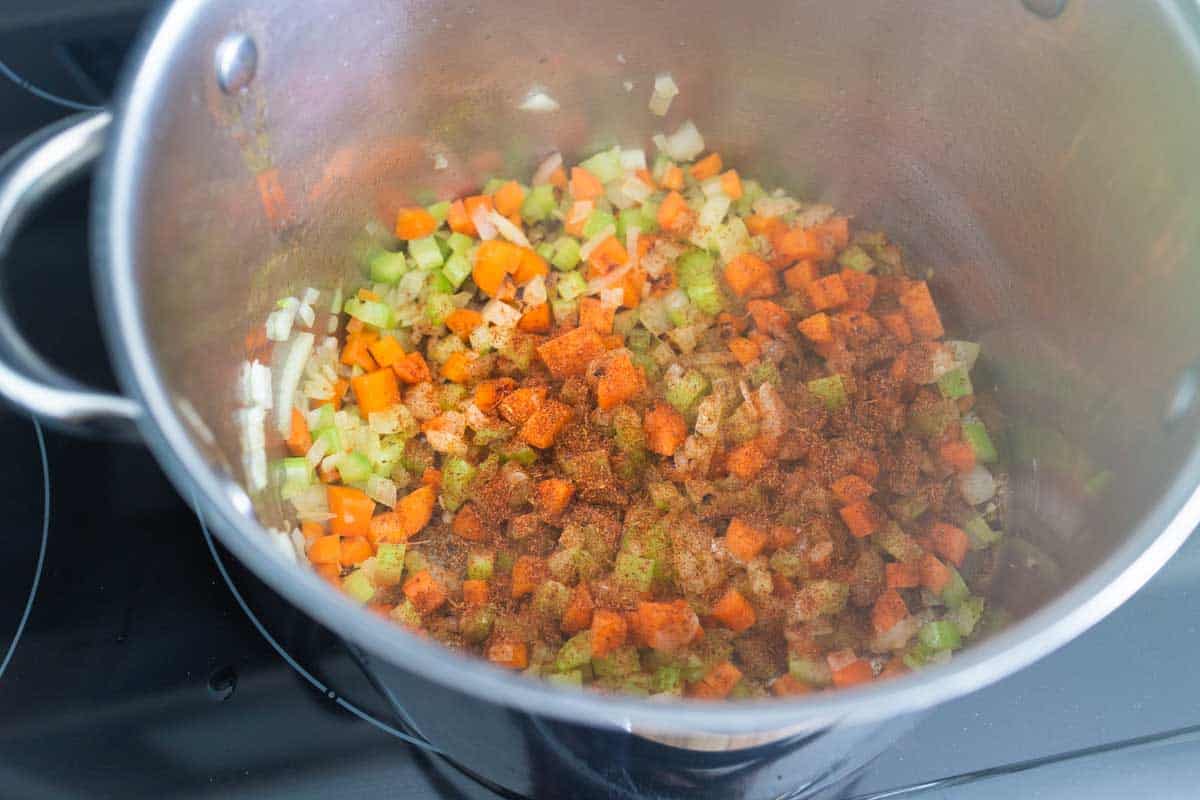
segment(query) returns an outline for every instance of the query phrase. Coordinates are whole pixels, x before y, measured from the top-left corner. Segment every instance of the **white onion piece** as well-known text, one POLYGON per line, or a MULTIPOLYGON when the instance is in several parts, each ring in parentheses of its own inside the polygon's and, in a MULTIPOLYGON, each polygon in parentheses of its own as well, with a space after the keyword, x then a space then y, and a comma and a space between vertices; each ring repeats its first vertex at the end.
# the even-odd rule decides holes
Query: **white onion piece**
POLYGON ((708 197, 702 208, 698 217, 697 227, 710 231, 723 220, 731 205, 731 199, 723 193, 708 197))
POLYGON ((487 212, 489 219, 492 223, 499 234, 508 241, 526 248, 530 247, 529 241, 521 230, 509 220, 494 210, 487 212))
POLYGON ((372 474, 367 480, 364 492, 375 501, 390 508, 396 505, 398 492, 396 484, 388 478, 372 474))
POLYGON ((799 211, 793 223, 795 227, 806 228, 821 224, 828 220, 835 212, 834 206, 825 204, 814 204, 805 207, 799 211))
POLYGON ((311 467, 316 468, 328 453, 328 446, 326 438, 321 438, 316 440, 306 453, 305 457, 311 467))
POLYGON ((629 149, 621 151, 620 158, 620 163, 623 169, 627 171, 634 171, 646 169, 647 165, 645 151, 641 149, 629 149))
POLYGON ((235 420, 240 430, 243 469, 251 492, 259 492, 267 486, 268 478, 266 450, 265 423, 266 410, 258 407, 235 411, 235 420))
POLYGON ((622 84, 624 90, 628 93, 632 91, 634 87, 634 82, 629 80, 625 80, 622 84))
POLYGON ((689 119, 674 133, 667 135, 663 140, 663 149, 671 159, 682 162, 690 161, 704 151, 705 147, 703 138, 693 122, 689 119))
POLYGON ((480 205, 475 208, 471 215, 471 219, 475 226, 479 235, 482 240, 490 240, 495 238, 497 234, 496 228, 491 218, 489 210, 480 205))
POLYGON ((492 345, 491 330, 490 326, 484 325, 479 325, 473 330, 469 336, 470 347, 477 353, 484 353, 491 349, 492 345))
POLYGON ((770 381, 765 381, 756 391, 754 404, 762 421, 761 432, 769 436, 777 439, 783 436, 787 427, 787 410, 786 405, 775 386, 770 381))
POLYGON ((397 432, 400 428, 400 412, 398 407, 393 407, 382 411, 373 411, 368 416, 368 424, 369 430, 376 434, 387 435, 397 432))
POLYGON ((764 216, 781 216, 798 210, 800 206, 798 202, 790 198, 781 196, 777 196, 758 198, 753 205, 753 210, 756 214, 764 216))
POLYGON ((315 320, 315 313, 311 305, 307 304, 302 304, 298 307, 297 316, 304 328, 311 328, 315 320))
POLYGON ((551 175, 563 165, 563 159, 561 153, 555 152, 545 159, 536 169, 532 177, 531 184, 535 186, 543 185, 549 183, 551 175))
POLYGON ((957 340, 949 340, 944 342, 953 354, 954 359, 956 363, 968 371, 973 368, 979 356, 981 348, 979 344, 972 342, 957 340))
POLYGON ((592 295, 596 295, 610 289, 622 281, 627 273, 632 269, 632 265, 628 263, 613 270, 605 275, 593 279, 587 283, 585 294, 592 295))
POLYGON ((291 333, 299 303, 295 298, 289 297, 281 301, 281 307, 269 314, 266 321, 266 335, 269 340, 282 342, 287 341, 291 333))
POLYGON ((464 413, 466 425, 475 430, 487 428, 491 426, 491 420, 473 401, 466 406, 464 413))
POLYGON ((599 295, 600 302, 602 307, 615 309, 621 305, 624 297, 624 289, 620 287, 602 289, 599 295))
POLYGON ((498 298, 493 298, 484 307, 481 312, 482 321, 500 327, 513 327, 519 322, 521 315, 519 311, 498 298))
POLYGON ((986 467, 977 464, 971 471, 960 476, 958 480, 959 491, 964 500, 971 505, 977 505, 986 502, 994 497, 996 492, 996 485, 993 477, 986 467))
POLYGON ((271 389, 271 371, 269 367, 255 360, 254 362, 247 362, 243 365, 240 378, 241 392, 241 404, 250 407, 255 406, 270 410, 273 399, 271 389))
POLYGON ((448 166, 448 161, 445 155, 441 153, 434 154, 433 164, 435 170, 445 170, 448 166))
POLYGON ((918 631, 922 623, 918 617, 910 615, 896 623, 888 630, 881 634, 877 634, 870 643, 870 649, 875 652, 888 652, 902 649, 918 631))
POLYGON ((633 201, 634 204, 639 204, 645 201, 652 193, 651 187, 644 182, 641 178, 635 175, 631 175, 624 178, 620 184, 620 188, 623 195, 633 201))
POLYGON ((547 113, 557 111, 560 107, 557 101, 544 91, 539 89, 535 89, 530 91, 522 102, 518 107, 520 110, 538 113, 547 113))
POLYGON ((582 261, 587 261, 593 251, 607 239, 615 235, 616 228, 612 225, 608 225, 602 230, 587 240, 580 249, 580 257, 582 261))
POLYGON ((637 268, 639 263, 638 250, 638 241, 641 231, 637 226, 628 226, 626 234, 626 249, 628 256, 627 266, 631 269, 637 268))
POLYGON ((537 306, 546 303, 548 296, 545 284, 544 276, 538 275, 527 283, 522 292, 522 298, 525 303, 532 306, 537 306))
POLYGON ((315 306, 320 296, 320 291, 312 287, 308 287, 304 291, 301 298, 301 303, 310 306, 315 306))
POLYGON ((663 73, 656 76, 654 83, 654 89, 648 105, 650 111, 660 117, 666 115, 674 97, 680 93, 678 87, 669 73, 663 73))
POLYGON ((718 435, 720 426, 722 406, 721 399, 717 394, 713 393, 703 398, 697 407, 697 417, 695 427, 696 433, 713 439, 718 435))
POLYGON ((721 181, 720 176, 716 176, 704 181, 701 185, 701 189, 706 197, 711 197, 720 194, 725 194, 721 181))
POLYGON ((297 335, 292 340, 279 375, 279 382, 275 406, 278 432, 286 439, 291 432, 292 409, 295 395, 306 364, 312 352, 315 339, 312 333, 303 332, 297 335))

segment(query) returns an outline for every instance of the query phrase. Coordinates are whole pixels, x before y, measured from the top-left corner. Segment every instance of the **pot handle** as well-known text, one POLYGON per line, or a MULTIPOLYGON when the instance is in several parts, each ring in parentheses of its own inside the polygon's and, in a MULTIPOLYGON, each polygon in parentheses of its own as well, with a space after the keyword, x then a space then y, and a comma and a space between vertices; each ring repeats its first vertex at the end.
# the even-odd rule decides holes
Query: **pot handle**
MULTIPOLYGON (((141 406, 130 398, 88 389, 43 360, 19 332, 0 288, 0 398, 53 427, 74 433, 136 439, 136 423, 143 414, 141 406)), ((0 158, 0 269, 5 267, 11 243, 24 220, 46 196, 74 179, 92 164, 104 148, 112 117, 108 110, 70 116, 29 136, 0 158)))

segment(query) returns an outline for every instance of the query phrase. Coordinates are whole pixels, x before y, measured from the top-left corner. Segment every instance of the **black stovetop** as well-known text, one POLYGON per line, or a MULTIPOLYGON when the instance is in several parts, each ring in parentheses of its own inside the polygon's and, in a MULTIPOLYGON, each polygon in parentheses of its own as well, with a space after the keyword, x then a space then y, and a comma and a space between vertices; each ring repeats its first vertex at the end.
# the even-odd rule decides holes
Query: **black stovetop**
MULTIPOLYGON (((257 630, 223 578, 196 518, 142 447, 72 439, 39 431, 25 418, 0 410, 0 520, 0 664, 0 795, 19 797, 185 797, 492 798, 496 796, 359 716, 393 724, 368 684, 338 669, 346 654, 335 638, 298 619, 290 630, 266 630, 317 681, 339 674, 336 700, 316 689, 257 630), (21 639, 5 661, 36 576, 37 589, 21 639)), ((1200 540, 1193 540, 1129 603, 1069 646, 1001 683, 935 710, 907 737, 868 768, 846 797, 1055 798, 1193 797, 1200 782, 1200 693, 1193 680, 1200 606, 1200 540)), ((90 299, 86 266, 87 185, 78 185, 50 204, 18 240, 4 277, 18 318, 50 358, 88 382, 111 385, 90 299)), ((1 144, 57 115, 52 109, 30 105, 2 86, 0 107, 28 109, 25 118, 0 122, 1 144)), ((274 601, 268 590, 224 556, 231 580, 250 606, 274 601)), ((136 16, 104 28, 107 43, 75 45, 104 65, 136 16)), ((0 54, 13 36, 0 25, 0 54)))

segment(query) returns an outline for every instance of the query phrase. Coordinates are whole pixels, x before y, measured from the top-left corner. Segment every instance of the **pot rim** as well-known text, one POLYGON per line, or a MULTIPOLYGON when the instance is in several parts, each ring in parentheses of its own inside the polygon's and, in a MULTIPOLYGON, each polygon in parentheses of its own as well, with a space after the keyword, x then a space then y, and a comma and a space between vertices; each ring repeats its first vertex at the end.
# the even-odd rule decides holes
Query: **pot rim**
POLYGON ((986 641, 961 651, 950 663, 883 682, 791 699, 728 702, 682 701, 670 703, 576 691, 520 677, 416 636, 359 608, 311 572, 286 565, 252 538, 264 536, 261 525, 237 508, 226 488, 230 480, 197 449, 156 368, 139 301, 134 256, 142 145, 149 137, 157 94, 174 59, 176 45, 210 4, 205 0, 175 0, 144 29, 123 72, 116 97, 114 129, 95 183, 92 229, 92 266, 106 341, 122 388, 147 409, 140 426, 148 445, 180 493, 206 515, 221 542, 266 583, 315 620, 401 668, 477 698, 535 714, 588 724, 662 732, 758 733, 805 724, 817 728, 837 724, 866 723, 921 710, 991 684, 1045 656, 1100 621, 1142 586, 1177 550, 1200 521, 1200 443, 1194 443, 1182 469, 1120 547, 1073 586, 1038 611, 986 641))

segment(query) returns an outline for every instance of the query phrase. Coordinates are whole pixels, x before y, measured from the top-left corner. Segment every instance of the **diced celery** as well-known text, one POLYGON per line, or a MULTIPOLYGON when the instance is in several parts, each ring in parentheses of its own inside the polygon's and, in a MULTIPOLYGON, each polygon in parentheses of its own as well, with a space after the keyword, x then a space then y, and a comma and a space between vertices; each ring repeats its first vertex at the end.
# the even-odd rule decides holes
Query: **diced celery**
POLYGON ((481 193, 485 195, 492 195, 508 182, 504 178, 492 177, 485 181, 483 188, 481 193))
POLYGON ((618 581, 640 592, 649 591, 652 585, 654 570, 654 561, 625 551, 617 554, 615 563, 614 574, 618 581))
POLYGON ((956 364, 963 367, 969 371, 973 368, 981 352, 981 347, 978 343, 960 340, 948 340, 945 343, 950 349, 956 364))
POLYGON ((370 477, 373 471, 370 461, 365 455, 357 452, 342 453, 337 460, 337 470, 343 482, 351 484, 364 482, 370 477))
POLYGON ((476 468, 464 459, 456 456, 449 456, 442 463, 442 474, 441 497, 444 506, 447 510, 454 511, 461 507, 467 498, 471 482, 475 476, 476 468))
POLYGON ((472 272, 472 266, 464 255, 454 252, 447 259, 442 269, 442 274, 454 289, 459 289, 472 272))
POLYGON ((456 308, 456 307, 450 295, 443 293, 432 294, 427 298, 426 305, 426 317, 429 322, 435 326, 443 324, 445 320, 456 308))
POLYGON ((414 574, 423 571, 427 569, 429 565, 427 560, 423 554, 416 550, 409 549, 405 555, 405 571, 410 574, 414 574))
POLYGON ((380 542, 377 546, 373 573, 376 585, 385 586, 393 586, 402 579, 406 549, 405 543, 380 542))
POLYGON ((914 562, 924 555, 924 549, 893 520, 889 520, 871 538, 889 555, 900 562, 914 562))
POLYGON ((743 216, 750 213, 756 201, 766 196, 766 193, 762 186, 756 180, 750 179, 744 179, 742 182, 743 196, 736 201, 735 207, 736 213, 743 216))
POLYGON ((602 183, 606 184, 623 176, 623 171, 620 161, 620 149, 615 147, 611 149, 600 152, 581 162, 579 166, 589 171, 602 183))
POLYGON ((840 375, 833 375, 826 377, 809 381, 806 386, 811 393, 821 398, 829 410, 836 411, 845 405, 847 400, 844 384, 840 375))
POLYGON ((496 554, 495 563, 495 571, 499 574, 507 574, 511 573, 514 561, 514 557, 509 551, 503 550, 496 554))
POLYGON ((692 286, 686 290, 688 297, 697 308, 708 314, 718 314, 724 307, 724 299, 715 281, 710 284, 692 286))
POLYGON ((652 335, 647 329, 636 327, 626 335, 626 344, 629 349, 636 353, 643 353, 649 350, 652 339, 652 335))
POLYGON ((459 624, 459 629, 464 638, 470 642, 477 643, 486 640, 491 633, 495 619, 495 610, 489 605, 477 606, 479 607, 467 608, 462 614, 459 624))
POLYGON ((632 309, 628 309, 617 312, 614 318, 614 332, 620 335, 624 338, 630 334, 638 322, 638 316, 636 310, 632 309))
POLYGON ((723 263, 727 263, 740 255, 751 251, 752 247, 751 238, 744 222, 738 217, 734 217, 726 223, 718 226, 711 237, 723 263))
POLYGON ((969 637, 974 631, 984 611, 985 602, 982 597, 970 596, 960 606, 949 613, 945 619, 953 623, 962 637, 969 637))
POLYGON ((942 591, 941 598, 948 608, 953 609, 957 608, 969 595, 969 590, 960 573, 952 565, 946 564, 947 568, 951 574, 951 578, 942 591))
POLYGON ((427 206, 426 209, 430 215, 434 217, 439 226, 446 220, 451 204, 449 201, 440 201, 427 206))
POLYGON ((642 668, 637 648, 632 646, 624 646, 612 651, 606 655, 592 658, 591 663, 592 670, 597 678, 620 678, 636 672, 642 668))
POLYGON ((910 408, 908 416, 908 424, 912 431, 921 435, 933 438, 943 435, 947 427, 959 418, 958 408, 951 399, 943 399, 933 403, 914 403, 910 408))
POLYGON ((347 314, 369 325, 379 328, 388 328, 392 327, 393 316, 391 307, 385 303, 376 301, 361 301, 357 297, 347 298, 344 304, 344 309, 347 314))
POLYGON ((632 227, 638 228, 643 234, 656 232, 657 228, 657 222, 653 215, 647 213, 645 205, 623 209, 618 213, 616 225, 616 234, 621 243, 625 241, 628 230, 632 227))
POLYGON ((657 213, 660 203, 656 200, 652 198, 647 198, 641 205, 641 209, 643 217, 643 224, 641 229, 643 233, 656 233, 659 229, 657 218, 657 213))
POLYGON ((500 350, 501 354, 512 362, 519 370, 525 370, 529 368, 536 355, 536 340, 532 337, 524 335, 514 335, 500 350))
POLYGON ((431 270, 443 265, 443 256, 436 239, 432 236, 423 238, 410 241, 408 245, 409 254, 420 269, 431 270))
POLYGON ((674 383, 666 387, 665 398, 669 404, 685 415, 692 413, 702 397, 708 393, 710 386, 708 378, 702 373, 695 369, 690 369, 674 383))
POLYGON ((340 433, 330 422, 329 426, 313 430, 312 434, 314 441, 324 441, 326 453, 333 454, 342 450, 340 433))
POLYGON ((650 691, 655 694, 673 694, 679 692, 682 688, 680 667, 672 665, 666 665, 655 670, 650 679, 650 691))
POLYGON ((370 601, 375 593, 375 588, 370 579, 363 570, 358 569, 348 575, 342 580, 341 587, 346 594, 358 602, 364 604, 370 601))
POLYGON ((582 688, 583 682, 583 674, 581 670, 575 669, 567 672, 551 673, 545 676, 548 683, 564 687, 582 688))
POLYGON ((438 387, 438 405, 444 411, 449 411, 455 409, 467 395, 468 391, 467 387, 460 384, 443 384, 438 387))
POLYGON ((750 367, 748 371, 748 377, 752 386, 756 388, 764 383, 768 382, 776 386, 781 385, 782 379, 778 369, 774 362, 766 360, 762 360, 750 367))
POLYGON ((805 568, 804 561, 800 555, 788 550, 778 550, 770 556, 769 563, 770 568, 784 577, 791 578, 801 575, 805 568))
POLYGON ((491 552, 479 551, 469 553, 467 560, 467 577, 471 580, 489 580, 493 577, 494 569, 495 555, 491 552))
POLYGON ((437 270, 430 273, 428 277, 428 294, 432 296, 435 295, 446 295, 452 293, 455 288, 441 270, 437 270))
POLYGON ((666 511, 679 504, 682 500, 682 496, 672 482, 660 481, 649 484, 648 490, 652 501, 657 509, 661 511, 666 511))
POLYGON ((609 212, 600 209, 596 209, 590 214, 583 227, 583 234, 585 239, 590 239, 606 229, 611 227, 615 229, 616 221, 615 217, 609 212))
POLYGON ((571 271, 558 276, 557 285, 557 292, 560 298, 567 300, 574 300, 579 297, 586 291, 587 285, 587 281, 579 271, 571 271))
MULTIPOLYGON (((556 580, 547 580, 538 586, 534 593, 531 603, 533 609, 542 617, 556 619, 560 618, 570 599, 570 590, 562 583, 556 580)), ((505 554, 501 553, 498 559, 505 554)))
POLYGON ((638 413, 631 407, 627 405, 622 405, 614 409, 612 418, 614 430, 614 438, 618 448, 627 454, 636 455, 643 453, 645 449, 646 441, 641 419, 638 413))
POLYGON ((963 367, 955 367, 938 378, 937 385, 943 397, 950 399, 955 399, 973 394, 973 389, 967 369, 963 367))
POLYGON ((313 481, 313 471, 307 460, 303 457, 281 458, 275 465, 278 477, 278 483, 282 486, 291 486, 301 488, 310 485, 313 481))
POLYGON ((691 250, 680 257, 677 263, 677 274, 680 286, 685 289, 697 285, 707 285, 715 281, 714 270, 715 259, 711 254, 700 250, 691 250))
POLYGON ((591 661, 592 656, 591 639, 591 631, 587 630, 575 635, 561 647, 554 661, 554 668, 556 672, 563 672, 576 669, 591 661))
POLYGON ((903 663, 911 669, 919 669, 927 665, 938 651, 926 645, 922 642, 918 641, 908 648, 902 657, 903 663))
POLYGON ((788 672, 796 679, 804 683, 815 686, 824 686, 832 683, 832 674, 826 662, 819 658, 810 658, 791 654, 788 659, 788 672))
POLYGON ((439 365, 444 364, 452 354, 466 349, 466 347, 459 337, 455 336, 446 336, 441 339, 433 341, 429 347, 429 354, 431 359, 439 365))
POLYGON ((528 222, 541 222, 548 219, 557 206, 552 185, 547 184, 534 187, 528 192, 521 206, 521 215, 528 222))
POLYGON ((953 622, 942 620, 927 623, 920 628, 918 635, 921 643, 934 650, 957 649, 961 644, 961 635, 958 628, 953 622))
POLYGON ((453 232, 446 240, 447 245, 449 246, 452 252, 465 256, 475 244, 475 240, 471 237, 465 234, 458 232, 453 232))
POLYGON ((315 410, 315 416, 310 416, 309 423, 310 429, 314 430, 331 426, 334 424, 334 420, 335 410, 332 403, 324 403, 315 410))
POLYGON ((393 252, 385 250, 379 250, 372 255, 369 261, 369 278, 374 282, 392 285, 396 284, 402 275, 408 271, 408 265, 405 255, 401 252, 393 252))
POLYGON ((922 495, 911 495, 902 497, 890 506, 893 516, 900 520, 907 521, 911 521, 922 515, 928 508, 928 502, 922 495))
POLYGON ((967 534, 970 541, 971 550, 983 550, 1001 540, 1003 534, 992 530, 986 521, 981 516, 975 515, 964 523, 963 529, 967 534))
POLYGON ((438 235, 434 235, 434 239, 442 256, 443 260, 449 256, 453 252, 444 236, 438 235))
POLYGON ((998 454, 984 424, 979 421, 966 421, 962 423, 963 437, 973 450, 977 461, 984 463, 992 463, 998 460, 998 454))
POLYGON ((544 241, 537 244, 534 248, 535 252, 546 261, 550 262, 554 254, 554 244, 548 241, 544 241))
POLYGON ((874 261, 862 248, 857 245, 853 245, 842 252, 838 257, 838 263, 843 267, 855 270, 861 272, 869 272, 874 266, 874 261))

